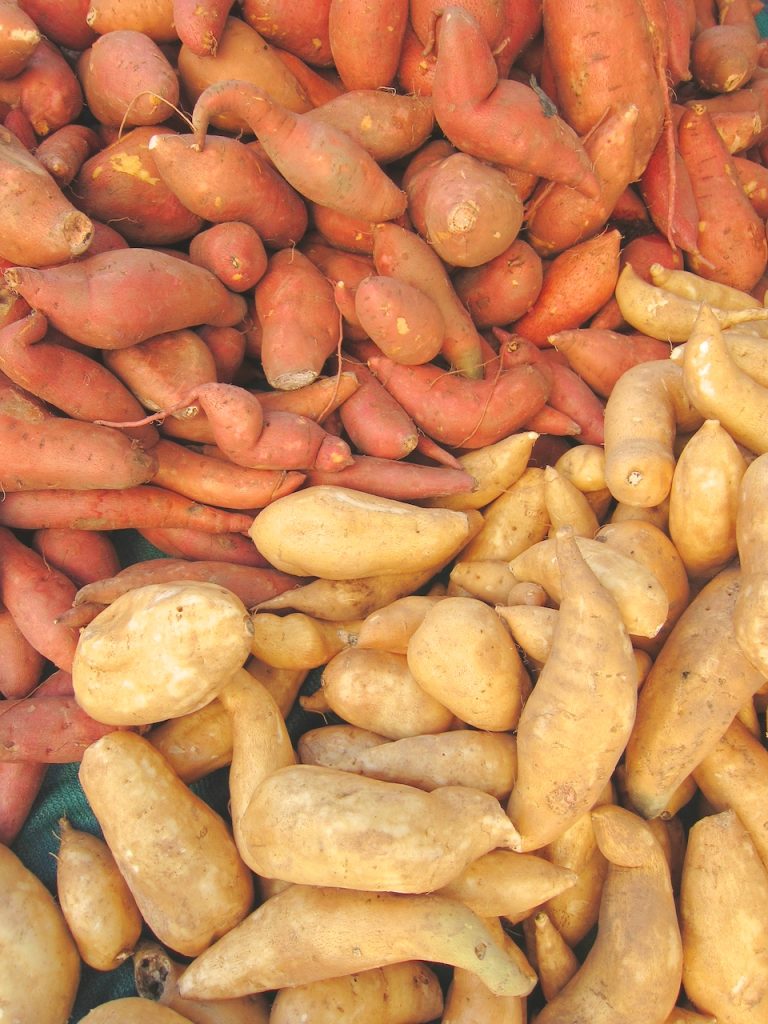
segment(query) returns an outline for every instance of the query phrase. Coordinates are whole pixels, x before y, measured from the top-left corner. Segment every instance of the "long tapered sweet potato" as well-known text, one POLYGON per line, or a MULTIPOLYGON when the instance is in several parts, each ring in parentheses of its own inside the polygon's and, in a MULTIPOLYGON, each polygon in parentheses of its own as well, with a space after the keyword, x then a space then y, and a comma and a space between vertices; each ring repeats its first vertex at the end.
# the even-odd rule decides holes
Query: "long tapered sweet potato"
POLYGON ((67 265, 40 269, 18 266, 5 272, 6 283, 70 337, 84 344, 103 349, 127 347, 164 332, 206 323, 229 327, 242 320, 246 311, 245 299, 228 290, 208 271, 176 256, 150 249, 131 248, 102 254, 67 265), (114 316, 115 308, 124 311, 119 319, 114 316))
POLYGON ((552 104, 529 85, 511 78, 500 80, 491 48, 477 20, 461 7, 444 7, 437 32, 437 61, 432 92, 436 120, 451 142, 463 151, 478 158, 559 181, 594 197, 599 194, 599 184, 582 144, 572 127, 561 118, 552 104))
POLYGON ((410 0, 376 0, 372 3, 367 0, 331 0, 329 7, 328 24, 329 43, 334 64, 343 83, 348 90, 364 88, 384 89, 392 85, 398 68, 405 30, 409 20, 410 0))
POLYGON ((196 102, 193 117, 196 141, 200 149, 204 149, 207 127, 212 117, 221 112, 235 112, 245 120, 256 135, 269 158, 292 186, 305 198, 372 222, 387 221, 400 216, 406 208, 406 196, 360 145, 343 132, 331 125, 305 118, 276 102, 262 89, 243 81, 222 81, 208 87, 196 102))
POLYGON ((159 131, 151 138, 148 146, 158 174, 185 207, 202 219, 216 223, 237 220, 251 224, 267 246, 278 248, 296 244, 306 231, 308 217, 305 203, 263 155, 257 145, 244 143, 236 139, 218 135, 210 135, 203 150, 198 149, 192 135, 175 135, 159 131))
POLYGON ((59 185, 38 160, 27 151, 14 134, 5 128, 0 128, 0 193, 4 214, 4 226, 0 248, 0 255, 13 263, 41 267, 69 260, 86 252, 93 236, 93 226, 88 216, 76 209, 62 191, 59 185))

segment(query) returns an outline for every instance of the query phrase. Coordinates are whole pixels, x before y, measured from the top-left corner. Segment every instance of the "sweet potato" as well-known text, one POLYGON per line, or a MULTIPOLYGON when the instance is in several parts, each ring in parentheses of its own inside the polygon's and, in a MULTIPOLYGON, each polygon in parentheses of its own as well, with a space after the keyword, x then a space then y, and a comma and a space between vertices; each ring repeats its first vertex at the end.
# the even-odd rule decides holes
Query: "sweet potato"
POLYGON ((118 554, 113 542, 109 536, 98 532, 59 530, 41 530, 34 533, 31 538, 31 545, 44 559, 47 563, 64 572, 79 588, 92 581, 110 576, 119 571, 120 566, 118 554))
POLYGON ((687 108, 681 119, 678 131, 680 152, 688 169, 698 212, 697 254, 690 254, 688 268, 705 278, 748 291, 754 286, 765 270, 768 253, 764 224, 745 195, 732 163, 733 159, 715 128, 710 115, 701 105, 695 104, 687 108))
POLYGON ((405 29, 409 20, 410 6, 408 0, 378 0, 374 4, 355 0, 331 0, 328 15, 328 32, 332 60, 343 83, 347 90, 366 89, 380 89, 392 86, 398 68, 405 29))
POLYGON ((445 322, 445 333, 441 355, 465 376, 473 378, 483 377, 484 342, 478 333, 466 308, 462 303, 441 260, 428 244, 416 233, 392 223, 378 225, 374 235, 373 259, 378 274, 394 277, 425 292, 438 306, 445 322))
POLYGON ((56 1024, 70 1015, 78 988, 81 971, 79 954, 57 903, 39 878, 6 846, 0 848, 0 868, 5 899, 5 912, 2 919, 2 944, 5 951, 1 961, 3 996, 8 1012, 20 1019, 34 1019, 43 1024, 56 1024))
POLYGON ((366 969, 415 958, 465 967, 484 981, 492 991, 512 995, 530 992, 536 980, 529 964, 514 960, 499 946, 482 920, 458 902, 432 894, 367 893, 323 887, 293 885, 267 901, 187 968, 179 982, 182 995, 200 998, 230 997, 354 973, 366 969), (285 928, 299 919, 305 926, 289 940, 285 928), (483 959, 477 958, 476 948, 484 949, 483 959), (232 949, 240 951, 234 959, 229 953, 232 949))
POLYGON ((452 276, 452 283, 457 294, 469 311, 476 326, 480 329, 492 326, 505 326, 521 318, 531 307, 538 296, 543 282, 543 268, 541 258, 525 239, 518 237, 505 251, 477 268, 460 268, 452 276))
POLYGON ((199 232, 190 240, 189 253, 191 261, 211 271, 232 291, 243 292, 252 288, 263 276, 267 268, 268 258, 260 237, 251 225, 240 221, 219 223, 199 232))
POLYGON ((158 132, 150 141, 149 148, 159 175, 187 209, 202 219, 216 223, 238 220, 251 224, 267 246, 278 248, 294 244, 300 240, 307 227, 307 210, 303 201, 255 146, 222 136, 209 136, 202 151, 196 148, 193 136, 162 134, 158 132))
POLYGON ((44 136, 76 120, 81 115, 83 104, 83 94, 78 78, 59 48, 43 37, 30 57, 24 69, 20 74, 9 80, 0 80, 0 101, 19 108, 29 119, 37 135, 44 136))
POLYGON ((21 73, 41 39, 41 32, 33 19, 13 0, 5 0, 0 7, 0 79, 10 79, 21 73))
MULTIPOLYGON (((414 450, 418 442, 418 432, 415 422, 402 406, 379 381, 364 362, 359 362, 357 357, 349 357, 342 362, 343 369, 354 372, 360 382, 359 389, 339 408, 339 415, 347 435, 359 453, 378 458, 400 459, 414 450)), ((360 356, 367 357, 368 349, 361 349, 360 356)))
POLYGON ((428 362, 436 357, 442 347, 445 329, 443 317, 433 299, 413 286, 395 278, 377 275, 371 275, 360 282, 355 291, 355 311, 365 332, 384 354, 396 362, 406 365, 428 362))
POLYGON ((607 398, 615 385, 624 372, 641 362, 661 360, 668 356, 670 345, 638 333, 624 333, 591 327, 557 331, 549 337, 549 341, 557 351, 564 353, 570 366, 592 389, 597 395, 607 398))
POLYGON ((435 51, 425 55, 423 45, 412 28, 409 22, 406 26, 403 40, 397 74, 397 82, 401 90, 409 94, 424 97, 431 96, 437 57, 435 51))
POLYGON ((11 262, 41 267, 66 261, 85 252, 92 240, 93 227, 89 218, 74 207, 42 164, 34 158, 11 132, 0 127, 0 163, 3 186, 2 196, 5 213, 5 228, 0 246, 0 256, 11 262))
POLYGON ((158 486, 147 484, 132 488, 79 491, 65 489, 18 492, 8 494, 0 507, 0 524, 21 529, 60 528, 110 530, 151 527, 155 526, 191 528, 213 533, 243 533, 250 527, 253 517, 243 513, 233 512, 194 502, 158 486))
POLYGON ((76 177, 84 162, 102 148, 102 142, 94 130, 84 125, 76 124, 69 124, 52 132, 35 147, 35 156, 57 182, 62 186, 66 186, 76 177))
POLYGON ((527 365, 515 367, 479 381, 451 375, 432 363, 415 366, 401 366, 381 355, 369 359, 369 367, 425 433, 440 443, 462 448, 478 448, 496 442, 521 429, 535 412, 542 408, 550 392, 551 378, 537 366, 527 365))
POLYGON ((607 1022, 615 1012, 614 1007, 627 1001, 619 1012, 631 1014, 638 1023, 664 1021, 673 1008, 679 991, 682 974, 682 944, 668 864, 660 845, 644 821, 624 808, 605 805, 594 810, 592 816, 597 842, 610 864, 601 897, 597 937, 581 967, 571 980, 537 1016, 541 1024, 552 1024, 559 1019, 581 1016, 597 1022, 607 1022), (622 948, 626 975, 618 986, 613 966, 613 957, 618 945, 622 948), (657 960, 655 975, 660 981, 651 994, 644 983, 650 955, 657 960))
POLYGON ((330 47, 328 27, 330 0, 316 0, 299 8, 292 3, 284 0, 243 0, 242 11, 245 21, 260 32, 276 46, 297 56, 311 65, 325 67, 333 63, 330 47))
POLYGON ((357 142, 331 125, 303 118, 274 100, 263 90, 247 82, 222 81, 208 87, 197 100, 193 114, 194 133, 198 146, 204 150, 207 125, 218 112, 234 111, 243 118, 258 138, 268 157, 291 185, 307 199, 371 221, 386 221, 399 216, 405 211, 406 196, 357 142))
POLYGON ((0 692, 5 698, 12 699, 24 697, 34 689, 41 680, 46 660, 42 654, 36 650, 18 627, 10 611, 3 606, 0 610, 0 650, 2 654, 3 667, 0 673, 0 692))
POLYGON ((131 439, 118 430, 67 418, 52 418, 33 425, 13 417, 0 415, 0 431, 2 451, 0 458, 0 482, 3 492, 63 488, 87 490, 93 487, 120 489, 150 482, 158 465, 155 456, 136 446, 131 439))
POLYGON ((173 0, 173 15, 175 28, 181 42, 194 53, 200 56, 210 55, 215 56, 232 6, 232 0, 209 0, 203 5, 187 0, 173 0))
POLYGON ((349 90, 307 112, 309 119, 328 122, 345 131, 361 144, 366 151, 380 163, 389 163, 407 156, 428 139, 434 127, 434 118, 430 98, 406 95, 370 87, 349 90))
POLYGON ((77 341, 101 349, 128 347, 161 333, 205 323, 222 326, 237 324, 245 315, 245 299, 229 291, 207 270, 175 256, 151 249, 131 248, 102 254, 71 264, 37 270, 31 267, 15 267, 5 272, 6 283, 50 319, 51 323, 77 341), (125 316, 117 323, 111 313, 117 307, 131 311, 130 321, 125 316))
POLYGON ((165 0, 149 3, 144 0, 91 0, 86 17, 87 24, 100 36, 114 30, 135 30, 143 33, 156 42, 174 42, 177 38, 173 22, 173 7, 172 0, 165 0))
POLYGON ((543 9, 543 25, 558 103, 564 118, 581 137, 593 129, 607 112, 631 103, 638 107, 638 120, 635 130, 635 165, 630 181, 640 176, 661 134, 665 111, 665 91, 657 70, 653 37, 644 4, 636 0, 626 0, 613 4, 609 13, 594 4, 574 6, 561 0, 546 0, 543 9), (625 55, 630 49, 634 56, 631 76, 627 72, 625 55))
POLYGON ((264 560, 250 543, 247 537, 238 533, 214 534, 188 526, 184 527, 168 527, 155 526, 139 528, 137 532, 151 545, 169 557, 190 560, 193 564, 202 561, 224 561, 235 566, 249 566, 260 568, 264 566, 264 560))
POLYGON ((80 55, 77 66, 79 78, 89 110, 100 124, 115 127, 158 124, 168 119, 179 104, 179 83, 171 63, 156 43, 143 32, 125 29, 102 33, 90 48, 80 55))
POLYGON ((87 24, 86 17, 90 0, 77 0, 64 6, 52 3, 48 0, 20 0, 19 5, 33 20, 44 35, 57 45, 76 51, 83 51, 95 40, 96 34, 87 24))
POLYGON ((598 195, 599 185, 577 134, 531 86, 510 78, 500 80, 490 44, 477 20, 461 7, 443 8, 437 32, 437 61, 432 92, 436 120, 450 141, 464 152, 483 160, 557 180, 592 196, 598 195))
POLYGON ((353 455, 351 464, 338 470, 325 471, 317 469, 308 470, 307 485, 331 484, 403 501, 418 501, 471 492, 475 484, 474 478, 462 470, 455 467, 420 465, 402 460, 382 459, 370 456, 353 455))
POLYGON ((721 20, 718 24, 702 30, 694 38, 691 45, 691 69, 694 79, 705 93, 727 93, 737 90, 748 82, 758 65, 758 48, 759 34, 754 19, 750 14, 749 20, 734 23, 721 20))
MULTIPOLYGON (((171 128, 159 125, 136 127, 105 148, 101 148, 82 163, 73 185, 79 208, 95 219, 111 222, 126 240, 135 245, 169 245, 195 235, 203 227, 203 219, 183 204, 158 172, 150 142, 155 135, 172 134, 171 128)), ((46 153, 42 148, 41 160, 46 153)))
MULTIPOLYGON (((561 576, 560 609, 551 653, 521 714, 518 729, 519 762, 517 779, 507 807, 521 834, 524 850, 538 849, 561 834, 579 815, 592 807, 613 773, 632 730, 637 700, 636 669, 628 633, 617 603, 593 573, 579 550, 571 530, 563 529, 556 534, 557 561, 561 576), (579 715, 573 693, 573 637, 588 634, 598 621, 604 647, 600 665, 585 665, 578 674, 590 696, 579 715), (567 721, 556 713, 566 689, 571 693, 567 721), (550 723, 558 735, 556 759, 543 723, 550 723), (596 694, 606 693, 601 713, 594 703, 596 694), (603 608, 596 619, 591 612, 594 606, 603 608), (606 663, 610 651, 610 668, 606 663)), ((581 648, 589 651, 591 644, 585 640, 581 648)))
POLYGON ((265 273, 257 284, 254 295, 255 311, 261 325, 261 365, 268 383, 275 389, 291 390, 309 384, 320 374, 326 361, 337 348, 339 337, 338 318, 331 285, 309 259, 300 251, 283 249, 271 256, 265 273), (300 304, 294 302, 294 295, 301 293, 303 298, 300 304))
POLYGON ((0 761, 67 764, 79 762, 85 749, 93 742, 115 728, 96 721, 81 708, 73 695, 60 695, 40 696, 36 694, 17 699, 7 699, 0 704, 0 761))

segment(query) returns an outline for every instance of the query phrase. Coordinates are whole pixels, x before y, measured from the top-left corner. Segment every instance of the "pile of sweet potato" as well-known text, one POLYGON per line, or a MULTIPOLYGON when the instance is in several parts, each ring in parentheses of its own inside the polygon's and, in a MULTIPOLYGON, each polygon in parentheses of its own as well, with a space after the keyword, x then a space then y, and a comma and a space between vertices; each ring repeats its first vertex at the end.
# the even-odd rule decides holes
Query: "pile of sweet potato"
POLYGON ((318 0, 312 4, 221 0, 0 0, 0 873, 13 897, 1 913, 0 1000, 18 1019, 67 1024, 84 965, 107 972, 133 954, 141 996, 93 1008, 88 1021, 336 1021, 651 1024, 768 1020, 768 898, 766 704, 768 329, 768 59, 751 0, 621 0, 607 5, 541 0, 318 0), (62 821, 56 903, 11 852, 51 764, 81 762, 80 780, 102 834, 90 837, 62 821), (229 766, 229 809, 220 815, 192 794, 189 783, 229 766), (121 566, 112 531, 134 530, 164 558, 121 566), (296 706, 325 717, 298 737, 284 719, 296 706))

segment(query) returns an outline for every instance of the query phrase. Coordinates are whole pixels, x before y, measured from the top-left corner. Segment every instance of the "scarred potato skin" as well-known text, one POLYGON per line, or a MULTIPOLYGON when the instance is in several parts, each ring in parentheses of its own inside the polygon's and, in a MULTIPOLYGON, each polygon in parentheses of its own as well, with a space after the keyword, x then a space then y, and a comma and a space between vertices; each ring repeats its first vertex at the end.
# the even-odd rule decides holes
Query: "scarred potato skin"
POLYGON ((11 1022, 34 1022, 38 1024, 64 1024, 69 1018, 80 978, 80 958, 61 911, 43 884, 7 846, 0 844, 0 890, 3 894, 0 912, 0 1019, 11 1022))
POLYGON ((127 738, 93 743, 84 754, 78 778, 115 859, 147 924, 163 944, 185 956, 196 956, 243 919, 250 910, 253 902, 253 878, 238 854, 230 832, 223 819, 181 781, 160 752, 138 733, 119 733, 127 738))

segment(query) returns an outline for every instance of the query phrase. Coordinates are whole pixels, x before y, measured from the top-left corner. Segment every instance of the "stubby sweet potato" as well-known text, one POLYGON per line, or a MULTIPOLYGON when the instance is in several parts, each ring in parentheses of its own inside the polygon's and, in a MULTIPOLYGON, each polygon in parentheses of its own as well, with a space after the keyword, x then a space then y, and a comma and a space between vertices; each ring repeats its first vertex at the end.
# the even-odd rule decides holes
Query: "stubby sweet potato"
POLYGON ((40 30, 31 17, 13 0, 4 0, 0 7, 0 79, 13 78, 21 72, 40 41, 41 37, 40 30))

